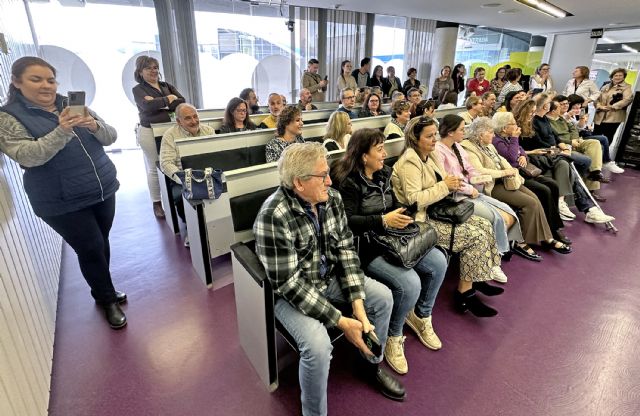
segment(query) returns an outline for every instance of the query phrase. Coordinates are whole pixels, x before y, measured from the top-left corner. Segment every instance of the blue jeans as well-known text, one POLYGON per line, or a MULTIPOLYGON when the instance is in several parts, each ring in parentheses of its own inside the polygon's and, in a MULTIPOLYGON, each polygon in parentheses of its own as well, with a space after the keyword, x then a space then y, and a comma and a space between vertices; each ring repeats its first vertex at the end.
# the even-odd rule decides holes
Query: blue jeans
POLYGON ((572 150, 570 157, 573 161, 576 168, 581 175, 585 175, 589 173, 591 164, 591 158, 581 153, 572 150))
MULTIPOLYGON (((305 315, 286 301, 280 298, 276 302, 274 309, 276 317, 294 339, 300 352, 299 373, 299 382, 301 390, 301 398, 303 416, 327 415, 327 384, 332 350, 333 348, 325 326, 318 320, 305 315)), ((365 300, 365 310, 370 321, 375 327, 375 332, 384 348, 387 338, 389 318, 391 314, 393 300, 390 290, 382 284, 365 276, 364 280, 365 300)), ((336 303, 346 303, 337 278, 333 278, 331 282, 325 291, 324 296, 330 301, 336 303)), ((378 363, 382 361, 383 355, 369 359, 373 363, 378 363)))
POLYGON ((587 139, 594 139, 599 141, 601 145, 602 149, 603 160, 603 164, 611 161, 609 150, 609 142, 606 136, 602 135, 593 135, 595 136, 591 136, 585 137, 585 141, 587 139))
POLYGON ((393 307, 389 324, 389 336, 401 336, 404 323, 409 311, 415 307, 416 314, 422 317, 431 316, 433 306, 438 292, 444 278, 447 266, 446 256, 437 248, 433 248, 412 270, 390 264, 381 256, 376 257, 367 267, 367 273, 377 280, 385 284, 391 290, 393 297, 393 307))

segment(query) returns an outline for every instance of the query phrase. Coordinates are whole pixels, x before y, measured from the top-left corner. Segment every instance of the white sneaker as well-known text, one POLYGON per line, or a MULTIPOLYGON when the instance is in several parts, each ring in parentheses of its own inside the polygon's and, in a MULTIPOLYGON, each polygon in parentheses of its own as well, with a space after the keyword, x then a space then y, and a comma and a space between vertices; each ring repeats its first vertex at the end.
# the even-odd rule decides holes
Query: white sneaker
POLYGON ((605 214, 600 208, 596 207, 591 207, 587 213, 585 218, 585 222, 590 223, 604 223, 609 222, 615 220, 615 217, 605 214))
POLYGON ((184 245, 184 247, 189 248, 190 246, 189 237, 187 236, 189 235, 185 236, 184 245))
POLYGON ((560 214, 560 218, 564 221, 573 221, 576 219, 572 217, 567 217, 562 214, 560 214))
POLYGON ((408 371, 408 365, 404 353, 404 346, 405 336, 389 336, 386 343, 384 354, 386 360, 390 367, 399 374, 406 374, 408 371))
POLYGON ((491 279, 497 282, 502 283, 506 283, 508 280, 508 278, 499 266, 494 266, 491 270, 491 279))
POLYGON ((566 202, 564 200, 560 200, 559 203, 559 210, 560 214, 562 217, 566 217, 568 221, 575 219, 576 215, 572 213, 566 202))
POLYGON ((624 169, 618 166, 614 161, 611 161, 603 165, 603 169, 605 169, 611 172, 611 173, 620 174, 624 173, 624 169))
POLYGON ((428 348, 432 350, 438 350, 442 348, 442 344, 440 339, 435 333, 432 324, 432 317, 419 318, 412 309, 408 315, 405 322, 416 334, 422 343, 428 348))

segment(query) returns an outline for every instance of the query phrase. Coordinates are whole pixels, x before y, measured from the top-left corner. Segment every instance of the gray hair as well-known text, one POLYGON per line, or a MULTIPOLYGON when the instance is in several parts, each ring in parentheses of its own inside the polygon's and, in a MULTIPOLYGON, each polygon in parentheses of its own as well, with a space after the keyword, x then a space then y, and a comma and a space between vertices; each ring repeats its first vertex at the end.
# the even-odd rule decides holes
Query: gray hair
POLYGON ((343 99, 346 92, 350 91, 354 93, 355 95, 355 90, 352 88, 345 88, 341 90, 341 93, 340 98, 343 99))
POLYGON ((470 138, 474 137, 479 138, 482 133, 489 131, 493 133, 494 131, 494 124, 491 118, 485 117, 476 117, 471 124, 467 126, 467 132, 470 138))
POLYGON ((304 92, 310 92, 308 88, 302 88, 299 93, 299 95, 301 98, 304 92))
POLYGON ((178 105, 175 110, 175 114, 176 118, 180 118, 182 110, 186 108, 191 108, 197 112, 197 111, 196 107, 188 103, 182 103, 178 105))
POLYGON ((494 134, 500 134, 507 126, 507 125, 515 121, 514 115, 510 112, 496 112, 492 118, 493 124, 494 134))
POLYGON ((285 148, 278 161, 278 169, 280 178, 280 182, 282 186, 288 189, 293 189, 295 178, 302 178, 313 173, 313 169, 316 163, 319 159, 327 157, 327 152, 324 146, 318 142, 309 142, 305 143, 294 143, 285 148))

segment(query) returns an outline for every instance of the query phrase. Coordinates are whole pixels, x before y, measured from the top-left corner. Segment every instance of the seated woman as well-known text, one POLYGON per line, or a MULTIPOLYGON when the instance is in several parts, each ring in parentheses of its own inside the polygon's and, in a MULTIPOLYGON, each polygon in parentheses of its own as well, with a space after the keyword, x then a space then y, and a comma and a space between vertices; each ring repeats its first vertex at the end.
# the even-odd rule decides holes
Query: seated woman
MULTIPOLYGON (((494 125, 491 119, 485 117, 481 117, 474 120, 468 129, 469 138, 460 144, 466 149, 470 162, 479 173, 490 175, 493 179, 491 183, 486 183, 483 190, 485 194, 507 204, 517 212, 520 220, 524 240, 516 242, 512 251, 525 258, 535 261, 540 261, 541 257, 527 244, 542 244, 550 247, 562 253, 568 253, 572 250, 560 242, 555 241, 543 208, 537 196, 522 183, 518 189, 507 190, 504 179, 509 177, 524 181, 520 176, 517 169, 511 166, 507 160, 500 156, 492 143, 494 138, 494 125)), ((502 118, 512 118, 511 114, 506 113, 502 118)))
POLYGON ((364 102, 362 108, 358 114, 358 118, 370 117, 384 115, 388 114, 381 109, 381 104, 382 100, 380 95, 372 91, 367 97, 364 102))
POLYGON ((294 143, 305 143, 301 135, 303 126, 302 113, 296 106, 288 106, 283 109, 277 119, 276 136, 267 143, 265 149, 266 163, 278 161, 283 150, 290 145, 294 143))
POLYGON ((504 67, 500 67, 496 72, 494 79, 490 83, 490 88, 493 93, 497 96, 499 95, 503 87, 507 81, 506 76, 507 69, 504 67))
POLYGON ((495 112, 513 112, 521 102, 522 102, 527 98, 527 94, 523 91, 512 91, 507 93, 504 101, 504 105, 500 106, 495 112))
POLYGON ((470 79, 467 83, 466 90, 466 97, 474 96, 481 97, 485 93, 490 90, 490 83, 485 77, 485 68, 481 67, 477 67, 474 71, 474 77, 470 79))
MULTIPOLYGON (((459 196, 466 196, 470 202, 474 203, 474 214, 488 220, 492 225, 499 252, 503 254, 510 252, 510 241, 519 241, 523 240, 516 214, 508 205, 481 193, 470 183, 472 178, 480 175, 471 164, 468 158, 467 153, 459 144, 464 139, 465 131, 465 122, 460 116, 449 114, 442 119, 439 129, 440 140, 437 144, 435 155, 446 173, 460 179, 461 184, 458 192, 459 196)), ((495 280, 501 282, 506 282, 507 278, 498 266, 492 269, 491 277, 495 280)))
MULTIPOLYGON (((558 155, 550 155, 546 148, 537 137, 533 125, 533 121, 537 109, 535 100, 526 100, 515 111, 514 116, 517 126, 521 129, 520 144, 526 152, 531 163, 541 169, 542 173, 553 178, 557 183, 559 190, 559 211, 562 219, 566 221, 573 221, 576 217, 569 208, 565 200, 565 196, 574 196, 576 207, 586 215, 585 221, 591 223, 604 223, 614 220, 614 217, 604 214, 601 209, 597 207, 589 197, 587 190, 580 185, 572 173, 571 168, 567 159, 558 155)), ((562 235, 556 235, 556 239, 567 243, 568 240, 562 238, 562 235)))
POLYGON ((407 72, 408 79, 404 82, 403 87, 403 91, 407 94, 410 89, 413 88, 419 89, 420 85, 420 81, 417 78, 417 69, 415 68, 410 68, 407 72))
POLYGON ((426 116, 435 119, 435 115, 436 103, 434 100, 430 99, 431 100, 421 100, 416 107, 416 117, 426 116))
POLYGON ((405 126, 410 119, 410 108, 411 106, 409 102, 403 100, 401 101, 397 101, 393 103, 391 111, 391 120, 385 128, 383 133, 386 139, 392 139, 400 137, 404 137, 404 130, 405 126))
POLYGON ((498 106, 502 105, 505 100, 507 94, 512 91, 519 91, 523 90, 522 86, 519 83, 522 73, 519 68, 512 68, 507 71, 506 76, 507 83, 503 87, 499 94, 496 103, 497 107, 498 106))
POLYGON ((449 91, 454 91, 454 86, 453 81, 450 76, 451 74, 451 66, 445 65, 441 70, 441 75, 435 79, 432 89, 431 95, 433 99, 439 104, 444 98, 445 94, 449 91))
POLYGON ((496 295, 503 292, 502 288, 492 286, 485 282, 491 279, 492 270, 500 265, 500 257, 491 225, 488 221, 480 217, 473 215, 465 222, 456 226, 452 242, 451 224, 434 220, 427 215, 428 206, 436 203, 450 194, 459 190, 461 183, 460 179, 447 175, 432 154, 435 148, 437 136, 437 129, 433 119, 426 117, 416 117, 407 124, 405 139, 405 151, 394 165, 392 176, 392 185, 396 196, 400 204, 407 206, 417 203, 418 210, 415 215, 415 221, 426 222, 436 229, 439 245, 443 247, 452 247, 452 252, 460 254, 460 279, 457 290, 454 294, 455 307, 461 314, 468 310, 477 317, 489 317, 497 315, 497 311, 482 302, 476 295, 476 290, 488 296, 496 295))
POLYGON ((395 103, 397 101, 406 100, 405 94, 403 92, 399 91, 394 91, 391 96, 391 104, 395 103))
POLYGON ((427 348, 434 350, 439 350, 443 346, 432 326, 432 309, 447 268, 447 258, 440 249, 434 248, 413 268, 408 269, 388 262, 383 256, 383 250, 366 236, 371 231, 381 234, 388 228, 403 228, 413 221, 412 217, 404 214, 405 208, 400 205, 395 196, 391 182, 391 168, 383 164, 387 155, 384 146, 385 136, 377 129, 364 128, 356 131, 350 141, 345 156, 332 167, 332 177, 341 194, 351 230, 359 238, 359 255, 362 269, 370 276, 388 286, 392 291, 394 303, 389 325, 389 335, 384 354, 389 365, 400 374, 407 373, 408 367, 404 352, 404 343, 403 328, 405 321, 427 348))
POLYGON ((437 108, 438 110, 451 109, 455 108, 457 107, 458 95, 455 91, 450 91, 448 92, 447 92, 442 100, 442 102, 437 108))
POLYGON ((323 146, 329 151, 333 151, 342 149, 346 149, 352 133, 352 124, 348 114, 344 112, 337 111, 332 113, 327 124, 327 128, 325 136, 323 138, 323 146))
MULTIPOLYGON (((559 210, 559 202, 560 192, 557 182, 549 176, 540 175, 536 177, 524 177, 524 186, 535 194, 540 202, 544 211, 549 228, 555 241, 545 240, 554 245, 550 248, 556 251, 566 251, 566 246, 572 242, 562 234, 561 230, 564 226, 559 210)), ((512 113, 505 112, 495 114, 493 118, 494 132, 493 144, 498 154, 502 157, 513 167, 517 169, 524 168, 530 163, 529 157, 519 143, 519 139, 521 132, 512 113)))
POLYGON ((220 133, 229 133, 240 132, 248 130, 256 130, 256 125, 252 122, 248 116, 248 104, 242 98, 234 97, 229 102, 226 108, 221 128, 220 129, 220 133))
POLYGON ((377 87, 381 90, 382 90, 384 85, 383 68, 381 65, 376 65, 369 80, 368 85, 370 87, 377 87))
POLYGON ((270 114, 262 120, 258 128, 275 128, 277 124, 277 119, 280 113, 285 106, 281 95, 277 93, 271 93, 268 97, 268 106, 270 114))

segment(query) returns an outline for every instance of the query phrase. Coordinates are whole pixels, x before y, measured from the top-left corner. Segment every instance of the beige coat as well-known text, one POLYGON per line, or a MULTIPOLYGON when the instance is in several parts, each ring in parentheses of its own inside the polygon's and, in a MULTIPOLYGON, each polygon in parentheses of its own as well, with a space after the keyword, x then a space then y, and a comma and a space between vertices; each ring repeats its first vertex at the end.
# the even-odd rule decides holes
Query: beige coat
POLYGON ((325 95, 326 87, 322 88, 319 84, 323 79, 320 75, 312 73, 305 71, 303 75, 302 82, 302 87, 307 89, 311 92, 312 96, 312 102, 325 102, 325 95))
POLYGON ((410 148, 405 151, 394 165, 391 179, 394 191, 398 200, 401 204, 409 206, 416 202, 418 206, 418 210, 415 217, 416 221, 422 222, 426 221, 427 217, 426 209, 430 205, 439 201, 448 195, 450 191, 443 181, 437 181, 435 171, 443 178, 447 175, 444 170, 434 158, 430 156, 426 163, 422 161, 416 151, 410 148))
MULTIPOLYGON (((504 177, 504 170, 494 169, 495 164, 492 158, 480 150, 476 144, 469 140, 465 140, 460 143, 467 151, 467 154, 470 162, 479 173, 489 175, 494 179, 492 182, 484 184, 484 193, 490 196, 495 184, 495 179, 504 177), (487 168, 486 166, 489 166, 493 168, 487 168)), ((506 159, 499 155, 503 169, 511 169, 512 167, 506 159)), ((493 145, 489 144, 488 146, 494 153, 499 154, 493 145)), ((523 183, 522 179, 519 183, 523 183)))
POLYGON ((623 96, 623 99, 612 106, 614 110, 605 111, 597 110, 595 118, 595 124, 608 123, 620 123, 624 121, 626 117, 626 107, 633 101, 633 95, 630 84, 624 82, 613 87, 610 84, 606 85, 602 88, 600 96, 597 101, 596 109, 598 105, 609 105, 614 94, 622 92, 623 96))

